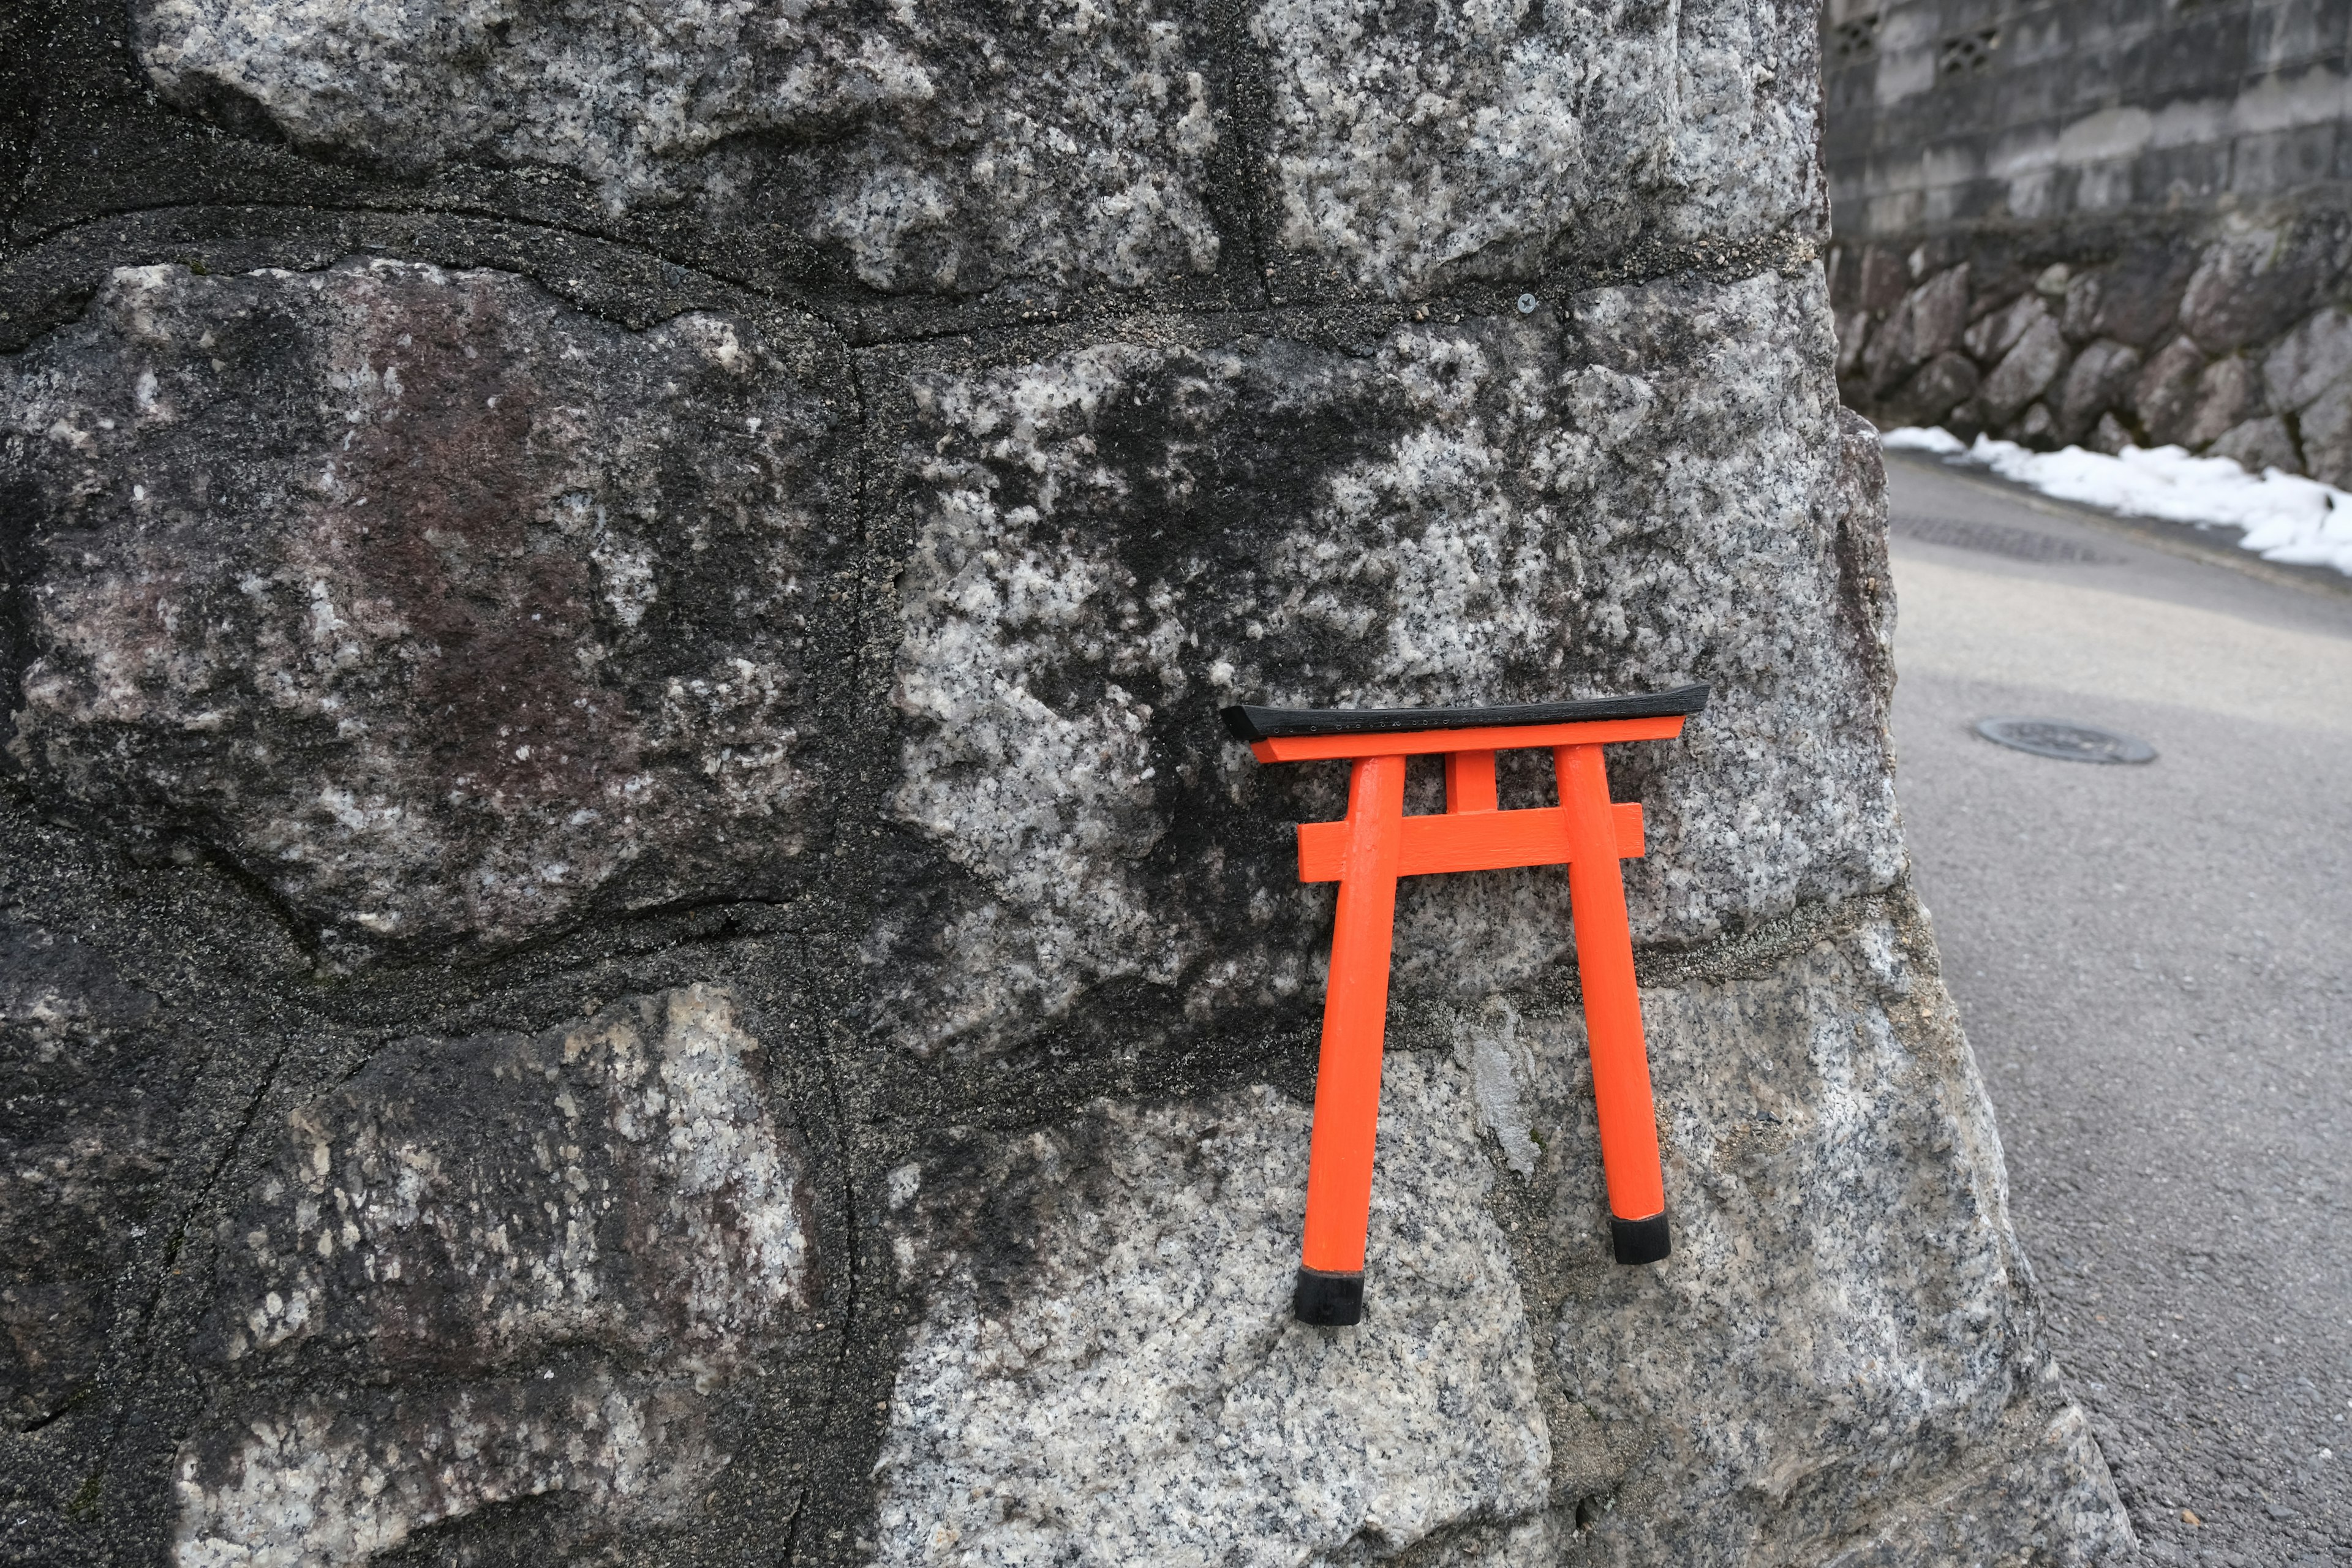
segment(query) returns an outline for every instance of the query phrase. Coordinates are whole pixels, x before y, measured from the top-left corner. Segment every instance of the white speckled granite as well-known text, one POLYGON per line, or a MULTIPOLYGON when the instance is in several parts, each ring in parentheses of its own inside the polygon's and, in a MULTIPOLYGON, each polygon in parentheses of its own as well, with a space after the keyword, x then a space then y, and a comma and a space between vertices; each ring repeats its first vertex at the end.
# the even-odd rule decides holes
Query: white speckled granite
MULTIPOLYGON (((879 950, 905 1026, 921 1045, 1033 1030, 1107 979, 1171 985, 1194 1013, 1263 1005, 1297 994, 1330 895, 1300 889, 1276 835, 1288 821, 1341 812, 1343 765, 1261 769, 1217 730, 1213 707, 1238 699, 1323 707, 1520 700, 1713 683, 1713 702, 1679 740, 1617 749, 1618 795, 1645 803, 1652 857, 1628 868, 1636 942, 1684 947, 1817 901, 1884 889, 1902 866, 1883 733, 1883 649, 1857 596, 1852 464, 1874 460, 1843 442, 1817 272, 1717 285, 1683 280, 1577 295, 1563 312, 1397 323, 1333 344, 1312 319, 1276 313, 1211 327, 1159 322, 1057 352, 915 353, 887 360, 909 405, 895 499, 911 545, 897 586, 903 627, 895 698, 907 721, 895 810, 972 876, 927 981, 903 942, 879 950), (1168 837, 1197 824, 1218 841, 1206 857, 1168 837)), ((1569 950, 1564 875, 1529 872, 1409 883, 1399 911, 1399 989, 1405 995, 1529 983, 1569 950)))
POLYGON ((1251 25, 1268 53, 1274 101, 1268 167, 1278 207, 1278 244, 1310 277, 1319 270, 1394 298, 1414 298, 1467 279, 1536 279, 1562 259, 1603 256, 1644 240, 1735 246, 1790 227, 1815 228, 1823 195, 1810 148, 1816 106, 1817 18, 1812 7, 1738 0, 1476 1, 1445 7, 1339 0, 1265 0, 1251 25))
POLYGON ((260 117, 300 148, 417 175, 462 165, 567 170, 593 189, 609 215, 679 210, 713 234, 782 222, 855 280, 875 289, 977 293, 1008 280, 1134 286, 1213 271, 1223 241, 1207 212, 1206 167, 1218 142, 1198 21, 1189 6, 1051 0, 999 13, 932 6, 694 0, 646 9, 540 6, 497 0, 140 0, 140 59, 168 99, 236 121, 260 117))

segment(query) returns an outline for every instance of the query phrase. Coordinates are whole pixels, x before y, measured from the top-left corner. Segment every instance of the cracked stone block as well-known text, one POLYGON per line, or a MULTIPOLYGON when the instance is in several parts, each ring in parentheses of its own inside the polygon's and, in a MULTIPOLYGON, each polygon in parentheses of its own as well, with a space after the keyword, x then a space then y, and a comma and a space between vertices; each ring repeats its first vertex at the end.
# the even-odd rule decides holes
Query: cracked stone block
POLYGON ((805 1168, 766 1100, 762 1047, 744 1030, 724 987, 691 986, 626 1001, 551 1034, 412 1041, 385 1050, 331 1094, 285 1113, 243 1203, 217 1225, 211 1313, 197 1336, 197 1357, 225 1391, 179 1459, 177 1560, 184 1568, 362 1562, 434 1525, 551 1493, 563 1507, 550 1528, 584 1534, 675 1524, 729 1457, 715 1400, 796 1332, 819 1288, 805 1168))
MULTIPOLYGON (((1468 1077, 1442 1058, 1398 1054, 1388 1064, 1362 1328, 1337 1333, 1299 1325, 1289 1311, 1308 1148, 1307 1109, 1263 1086, 1187 1105, 1104 1104, 1072 1124, 993 1143, 975 1138, 895 1177, 903 1206, 890 1220, 904 1287, 921 1292, 926 1310, 898 1372, 880 1462, 879 1563, 1326 1563, 1454 1544, 1480 1527, 1535 1525, 1548 1499, 1551 1456, 1537 1391, 1533 1342, 1503 1233, 1484 1206, 1493 1174, 1479 1149, 1468 1077)), ((1509 1562, 1484 1552, 1437 1554, 1433 1563, 1509 1562)))
MULTIPOLYGON (((903 543, 895 700, 903 728, 892 813, 933 847, 935 870, 909 874, 867 947, 884 1020, 919 1049, 1032 1036, 1107 985, 1160 987, 1171 1017, 1312 1005, 1330 893, 1297 884, 1287 825, 1344 813, 1345 766, 1263 768, 1223 735, 1214 710, 1235 700, 1321 707, 1496 702, 1713 682, 1714 700, 1678 742, 1618 749, 1617 795, 1645 803, 1652 856, 1627 873, 1636 942, 1686 946, 1815 900, 1883 889, 1901 867, 1872 642, 1841 556, 1848 460, 1840 435, 1819 273, 1591 290, 1553 313, 1377 325, 1335 343, 1307 319, 1277 314, 1030 347, 909 351, 887 363, 902 399, 893 502, 903 543)), ((1399 916, 1399 994, 1448 991, 1454 952, 1479 951, 1482 976, 1530 974, 1562 962, 1569 938, 1564 876, 1532 871, 1407 884, 1399 916)), ((1504 786, 1548 805, 1551 787, 1532 765, 1504 786)))
POLYGON ((827 675, 813 650, 829 625, 825 581, 853 548, 838 466, 840 358, 814 340, 705 312, 635 333, 577 311, 513 275, 373 259, 313 272, 202 277, 176 265, 120 268, 78 321, 0 363, 0 492, 29 521, 30 664, 16 675, 10 753, 37 798, 124 837, 206 845, 270 889, 299 923, 348 951, 501 944, 604 915, 692 900, 787 895, 822 829, 823 759, 810 742, 827 675))
POLYGON ((124 982, 102 953, 27 919, 23 910, 0 908, 0 1414, 16 1427, 31 1427, 56 1416, 100 1368, 112 1323, 115 1284, 160 1195, 170 1165, 182 1075, 157 996, 124 982))
POLYGON ((264 129, 311 154, 421 177, 461 166, 564 171, 594 194, 609 216, 656 215, 719 238, 748 227, 787 229, 839 279, 887 291, 978 294, 1007 283, 1139 287, 1213 273, 1223 243, 1209 211, 1208 175, 1220 139, 1204 12, 1186 0, 1109 7, 1057 0, 1012 9, 766 1, 667 5, 647 12, 520 5, 509 0, 423 5, 405 0, 142 0, 135 7, 138 58, 164 98, 238 129, 264 129))
POLYGON ((1483 0, 1453 8, 1320 0, 1263 0, 1248 24, 1267 58, 1270 100, 1267 163, 1276 245, 1300 268, 1395 298, 1419 297, 1469 279, 1534 279, 1565 258, 1607 254, 1643 239, 1738 244, 1814 224, 1822 196, 1806 136, 1815 111, 1816 20, 1801 8, 1707 0, 1667 7, 1638 0, 1483 0))

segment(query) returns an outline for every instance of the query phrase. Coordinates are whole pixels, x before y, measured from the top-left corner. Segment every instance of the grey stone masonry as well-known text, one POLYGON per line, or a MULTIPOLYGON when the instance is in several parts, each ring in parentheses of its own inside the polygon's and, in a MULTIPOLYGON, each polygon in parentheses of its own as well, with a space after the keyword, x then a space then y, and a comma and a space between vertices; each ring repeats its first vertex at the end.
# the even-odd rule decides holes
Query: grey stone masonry
MULTIPOLYGON (((2000 1141, 1906 870, 1887 730, 1893 616, 1876 442, 1839 400, 1818 139, 1818 18, 1794 1, 762 1, 617 6, 492 0, 37 0, 0 17, 0 1563, 210 1568, 569 1564, 2091 1564, 2129 1551, 2132 1529, 2043 1337, 2032 1274, 2009 1226, 2000 1141), (1558 868, 1416 879, 1402 889, 1365 1321, 1321 1330, 1290 1315, 1333 891, 1298 883, 1293 826, 1344 810, 1344 767, 1259 765, 1217 722, 1225 702, 1383 706, 1584 697, 1698 682, 1714 697, 1680 739, 1617 749, 1613 791, 1644 808, 1646 854, 1624 863, 1675 1244, 1654 1268, 1612 1262, 1566 877, 1558 868)), ((1929 279, 1886 347, 2021 407, 2156 375, 2189 422, 2249 388, 2152 344, 2085 371, 2056 305, 1979 319, 1966 286, 1929 279)), ((2328 317, 2276 372, 2324 407, 2344 322, 2328 317)), ((1503 765, 1505 805, 1550 804, 1543 757, 1503 765)))
POLYGON ((2062 5, 2017 0, 1832 0, 1823 14, 1824 147, 1836 240, 1829 256, 1845 400, 1881 424, 1940 423, 1965 436, 1985 431, 2038 447, 2177 444, 2352 485, 2352 358, 2336 328, 2352 285, 2352 0, 2104 0, 2062 5), (1920 323, 1959 319, 1951 341, 1920 323))

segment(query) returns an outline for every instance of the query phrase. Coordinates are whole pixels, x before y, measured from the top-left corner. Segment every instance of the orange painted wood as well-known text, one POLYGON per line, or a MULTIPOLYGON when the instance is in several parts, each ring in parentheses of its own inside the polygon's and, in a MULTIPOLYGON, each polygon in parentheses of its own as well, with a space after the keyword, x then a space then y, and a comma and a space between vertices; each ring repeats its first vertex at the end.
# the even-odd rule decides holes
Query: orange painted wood
POLYGON ((1344 846, 1313 1116, 1302 1262, 1311 1270, 1360 1273, 1364 1260, 1378 1114, 1382 1047, 1392 948, 1392 930, 1403 816, 1404 757, 1391 755, 1359 759, 1353 770, 1344 846))
POLYGON ((1597 743, 1557 747, 1554 755, 1559 797, 1569 820, 1571 912, 1594 1085, 1605 1180, 1611 1212, 1620 1219, 1643 1220, 1664 1213, 1664 1200, 1656 1126, 1622 882, 1609 826, 1611 803, 1602 751, 1597 743))
POLYGON ((1547 725, 1503 726, 1402 733, 1286 737, 1252 742, 1251 751, 1260 763, 1352 759, 1373 756, 1527 749, 1671 738, 1682 732, 1684 715, 1652 718, 1584 721, 1547 725))
POLYGON ((1447 752, 1445 759, 1445 784, 1447 814, 1494 812, 1499 806, 1496 776, 1496 753, 1492 751, 1447 752))
MULTIPOLYGON (((1489 810, 1402 817, 1398 875, 1408 876, 1567 863, 1572 859, 1571 809, 1562 806, 1509 811, 1489 810)), ((1351 832, 1349 821, 1297 825, 1300 882, 1314 883, 1340 879, 1351 832)), ((1637 802, 1612 805, 1617 856, 1641 858, 1645 848, 1642 808, 1637 802)))

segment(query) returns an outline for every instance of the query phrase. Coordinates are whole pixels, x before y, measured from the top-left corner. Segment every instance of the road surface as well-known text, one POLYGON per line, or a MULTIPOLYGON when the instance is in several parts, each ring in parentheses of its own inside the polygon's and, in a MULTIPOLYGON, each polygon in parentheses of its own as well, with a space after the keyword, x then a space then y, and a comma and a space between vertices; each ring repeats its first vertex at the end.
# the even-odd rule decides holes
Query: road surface
POLYGON ((1899 788, 1917 885, 1936 923, 1948 982, 1991 1090, 2009 1161, 2012 1209, 2072 1392, 2091 1413, 2150 1562, 2314 1568, 2352 1564, 2352 584, 2217 563, 2164 524, 2136 530, 1948 470, 1933 459, 1889 454, 1897 626, 1899 788), (2144 767, 2058 762, 2000 748, 1970 732, 1979 718, 2018 715, 2084 721, 2147 740, 2160 756, 2144 767))

